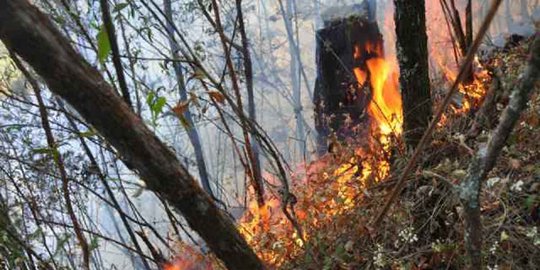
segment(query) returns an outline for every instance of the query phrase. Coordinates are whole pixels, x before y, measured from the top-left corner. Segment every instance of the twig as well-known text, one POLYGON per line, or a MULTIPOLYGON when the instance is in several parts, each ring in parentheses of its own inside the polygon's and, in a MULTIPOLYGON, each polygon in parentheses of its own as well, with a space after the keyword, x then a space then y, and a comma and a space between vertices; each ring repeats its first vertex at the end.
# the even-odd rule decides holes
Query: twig
POLYGON ((122 93, 123 98, 130 108, 133 108, 128 88, 125 77, 124 72, 120 58, 119 49, 115 33, 114 25, 112 21, 109 9, 108 0, 100 0, 101 9, 105 30, 107 34, 111 49, 112 55, 113 64, 115 68, 118 78, 120 89, 122 93))
POLYGON ((66 205, 66 209, 73 225, 74 231, 82 251, 84 268, 90 270, 90 249, 82 230, 72 205, 69 187, 69 182, 62 156, 58 150, 57 145, 50 126, 47 113, 38 83, 24 66, 16 55, 10 50, 10 56, 17 67, 28 80, 35 94, 39 107, 42 125, 46 135, 46 139, 48 146, 52 152, 52 157, 58 168, 62 182, 62 192, 66 205))
MULTIPOLYGON (((226 64, 228 69, 231 82, 236 98, 236 104, 239 110, 243 112, 243 105, 237 73, 233 64, 230 53, 227 48, 227 40, 222 25, 220 16, 219 7, 216 0, 212 0, 213 9, 215 20, 215 29, 218 33, 224 50, 226 55, 225 56, 226 64)), ((247 122, 244 118, 240 118, 241 126, 248 158, 251 169, 250 180, 251 178, 251 183, 255 191, 259 207, 264 206, 264 188, 261 174, 256 170, 259 168, 257 163, 255 154, 252 147, 250 135, 249 136, 247 122)))

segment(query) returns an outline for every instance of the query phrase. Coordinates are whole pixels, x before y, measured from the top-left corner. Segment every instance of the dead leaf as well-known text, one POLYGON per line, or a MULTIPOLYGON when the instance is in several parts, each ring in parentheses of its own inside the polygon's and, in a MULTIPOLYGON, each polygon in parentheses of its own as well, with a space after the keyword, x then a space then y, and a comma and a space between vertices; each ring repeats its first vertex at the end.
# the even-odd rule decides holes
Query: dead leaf
POLYGON ((193 105, 195 105, 197 107, 201 107, 201 105, 200 105, 198 96, 192 92, 188 92, 189 96, 190 96, 189 98, 193 105))
POLYGON ((225 100, 225 98, 222 93, 221 93, 217 91, 209 91, 208 93, 211 98, 216 102, 223 104, 225 100))
POLYGON ((178 103, 172 110, 179 118, 183 117, 183 114, 188 110, 190 101, 189 100, 187 101, 183 101, 178 103))

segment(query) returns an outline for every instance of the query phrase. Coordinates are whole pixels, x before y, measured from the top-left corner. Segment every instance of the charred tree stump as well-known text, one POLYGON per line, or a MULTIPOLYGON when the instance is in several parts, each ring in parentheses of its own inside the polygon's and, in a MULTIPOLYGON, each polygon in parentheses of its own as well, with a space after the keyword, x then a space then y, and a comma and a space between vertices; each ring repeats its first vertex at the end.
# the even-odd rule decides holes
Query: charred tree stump
POLYGON ((316 50, 317 60, 317 76, 314 94, 315 116, 315 126, 318 133, 317 143, 318 147, 317 152, 322 155, 328 150, 329 138, 335 137, 338 141, 344 141, 357 137, 362 130, 361 125, 365 120, 364 115, 370 99, 368 92, 364 90, 364 85, 369 86, 368 80, 358 82, 353 72, 354 68, 359 68, 368 75, 366 61, 381 54, 370 48, 378 47, 382 49, 383 39, 374 16, 374 7, 369 1, 359 5, 355 5, 335 10, 331 9, 326 11, 324 17, 324 28, 317 31, 317 46, 316 50))

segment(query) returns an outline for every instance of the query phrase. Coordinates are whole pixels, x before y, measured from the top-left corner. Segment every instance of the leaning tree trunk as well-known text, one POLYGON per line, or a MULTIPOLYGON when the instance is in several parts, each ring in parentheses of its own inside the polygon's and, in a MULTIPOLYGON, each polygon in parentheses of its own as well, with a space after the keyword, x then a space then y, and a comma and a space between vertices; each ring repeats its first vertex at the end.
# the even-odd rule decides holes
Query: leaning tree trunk
POLYGON ((383 40, 377 24, 374 18, 370 18, 374 13, 369 11, 369 6, 365 1, 363 5, 354 5, 344 9, 337 10, 329 9, 323 14, 325 27, 317 32, 317 77, 314 94, 315 116, 315 126, 318 134, 317 141, 318 154, 325 154, 330 138, 335 138, 340 141, 344 141, 354 138, 365 138, 365 129, 361 128, 365 121, 364 115, 370 98, 363 86, 369 87, 369 83, 358 81, 353 72, 357 67, 368 74, 366 61, 374 57, 380 57, 379 53, 366 48, 371 47, 382 48, 383 40))
POLYGON ((398 59, 400 68, 400 83, 403 105, 404 122, 403 127, 405 141, 409 147, 415 147, 418 143, 427 127, 432 116, 432 103, 430 91, 429 72, 427 42, 425 15, 425 5, 424 0, 413 1, 407 0, 394 0, 395 6, 395 17, 398 59))
POLYGON ((231 219, 213 203, 212 199, 199 187, 195 180, 181 164, 172 151, 152 133, 143 122, 112 89, 95 68, 91 66, 71 47, 70 43, 53 24, 51 20, 26 0, 0 0, 0 38, 7 47, 25 59, 46 82, 52 91, 67 101, 117 149, 119 155, 127 166, 138 173, 145 182, 148 189, 154 191, 164 198, 177 210, 182 213, 188 223, 206 242, 210 248, 225 264, 230 269, 263 269, 263 265, 239 233, 231 219))

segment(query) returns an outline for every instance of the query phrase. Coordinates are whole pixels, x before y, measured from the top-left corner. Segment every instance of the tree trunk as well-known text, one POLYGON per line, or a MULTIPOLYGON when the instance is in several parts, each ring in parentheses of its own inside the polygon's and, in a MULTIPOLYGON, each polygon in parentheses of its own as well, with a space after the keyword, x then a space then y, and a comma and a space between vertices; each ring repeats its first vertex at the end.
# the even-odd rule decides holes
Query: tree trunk
POLYGON ((322 27, 322 21, 320 9, 321 9, 321 1, 319 0, 314 0, 314 9, 315 25, 315 29, 317 30, 322 27))
MULTIPOLYGON (((190 109, 189 108, 184 112, 184 116, 188 125, 186 128, 188 137, 193 147, 200 179, 203 189, 212 197, 214 197, 211 187, 203 151, 198 130, 194 123, 190 109)), ((179 47, 177 43, 174 39, 173 21, 172 14, 171 0, 164 0, 164 10, 167 17, 167 32, 172 58, 177 60, 180 59, 178 52, 179 51, 179 47)), ((179 90, 180 102, 184 102, 187 101, 187 92, 185 86, 185 82, 181 64, 179 61, 173 61, 173 66, 179 90)))
MULTIPOLYGON (((383 44, 382 36, 376 22, 369 19, 365 14, 368 14, 366 6, 354 5, 347 9, 352 11, 343 18, 325 18, 325 27, 317 32, 317 46, 316 50, 317 76, 314 94, 315 116, 315 126, 318 134, 317 141, 317 152, 321 155, 327 151, 329 144, 328 140, 335 137, 340 143, 351 138, 360 138, 366 136, 359 127, 365 120, 364 115, 370 98, 362 86, 366 82, 358 82, 354 75, 353 70, 359 68, 367 73, 367 60, 377 55, 363 50, 366 44, 376 45, 383 44), (362 48, 359 59, 355 59, 355 47, 362 48)), ((331 9, 324 14, 336 14, 331 9)))
POLYGON ((520 10, 522 18, 522 21, 525 22, 525 21, 530 19, 530 16, 528 8, 528 0, 521 0, 520 3, 520 10))
MULTIPOLYGON (((468 0, 467 3, 465 13, 466 13, 465 17, 466 33, 466 41, 467 51, 469 50, 472 45, 473 39, 473 27, 472 6, 472 0, 468 0)), ((465 80, 465 83, 469 83, 467 84, 473 83, 474 79, 474 72, 473 65, 472 62, 469 68, 468 76, 465 80)), ((464 52, 463 55, 467 55, 467 52, 464 52)))
POLYGON ((507 29, 505 30, 510 31, 513 26, 514 22, 512 15, 511 9, 511 5, 512 1, 505 1, 505 13, 507 28, 507 29))
POLYGON ((199 187, 195 180, 181 164, 172 151, 153 134, 106 82, 98 71, 82 58, 71 46, 66 38, 58 31, 49 18, 26 0, 0 0, 0 38, 6 46, 25 59, 46 82, 52 91, 67 101, 115 147, 127 167, 137 172, 145 182, 148 189, 153 191, 164 197, 175 209, 182 213, 188 223, 207 243, 211 249, 225 264, 230 269, 263 269, 263 265, 239 233, 231 219, 213 203, 212 199, 199 187))
MULTIPOLYGON (((242 49, 241 52, 243 57, 244 73, 246 84, 246 88, 248 96, 248 113, 250 121, 255 123, 257 122, 255 101, 254 94, 253 69, 252 60, 250 52, 249 41, 246 32, 242 7, 242 0, 236 0, 236 7, 239 24, 238 26, 240 33, 242 45, 242 49)), ((260 152, 260 145, 255 134, 251 133, 252 138, 251 142, 251 146, 253 154, 253 173, 256 179, 263 180, 261 165, 260 152)), ((262 193, 264 193, 264 187, 263 183, 259 183, 262 193)))
POLYGON ((400 68, 400 84, 402 96, 404 121, 403 127, 405 141, 409 147, 415 147, 420 140, 429 123, 432 116, 432 103, 430 91, 429 71, 425 14, 425 4, 424 0, 415 1, 403 0, 394 0, 395 8, 395 17, 398 59, 400 68))

